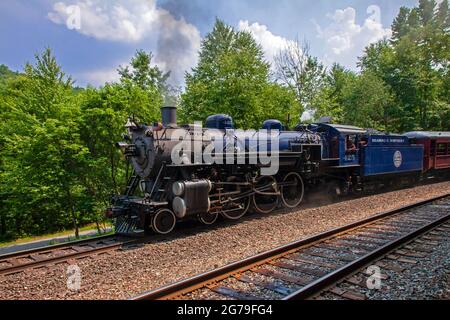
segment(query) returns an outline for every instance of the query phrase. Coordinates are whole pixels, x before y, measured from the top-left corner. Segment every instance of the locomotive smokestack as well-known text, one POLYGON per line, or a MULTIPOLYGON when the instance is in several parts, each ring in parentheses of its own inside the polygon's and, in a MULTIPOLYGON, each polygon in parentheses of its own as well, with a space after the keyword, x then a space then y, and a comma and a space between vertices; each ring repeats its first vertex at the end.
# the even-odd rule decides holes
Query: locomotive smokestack
POLYGON ((173 106, 166 106, 161 108, 162 119, 162 123, 164 127, 176 127, 177 125, 177 108, 173 106))

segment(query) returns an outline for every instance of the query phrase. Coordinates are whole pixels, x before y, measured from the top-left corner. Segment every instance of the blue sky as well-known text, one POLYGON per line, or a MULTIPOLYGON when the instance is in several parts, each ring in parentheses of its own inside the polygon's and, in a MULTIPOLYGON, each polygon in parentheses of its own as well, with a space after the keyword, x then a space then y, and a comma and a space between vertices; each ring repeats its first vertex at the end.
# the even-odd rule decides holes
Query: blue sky
POLYGON ((73 76, 79 85, 93 84, 97 86, 117 78, 116 70, 119 65, 125 65, 138 48, 154 52, 156 63, 164 69, 171 69, 173 74, 171 82, 182 85, 184 72, 196 64, 201 38, 211 30, 217 16, 237 29, 251 31, 264 50, 269 63, 278 51, 295 38, 309 42, 312 53, 328 65, 335 61, 354 69, 364 47, 369 43, 390 35, 390 26, 401 5, 411 7, 417 4, 415 0, 215 0, 94 0, 13 0, 0 2, 0 64, 5 64, 16 70, 22 70, 24 63, 33 60, 33 55, 48 46, 52 48, 64 70, 73 76))

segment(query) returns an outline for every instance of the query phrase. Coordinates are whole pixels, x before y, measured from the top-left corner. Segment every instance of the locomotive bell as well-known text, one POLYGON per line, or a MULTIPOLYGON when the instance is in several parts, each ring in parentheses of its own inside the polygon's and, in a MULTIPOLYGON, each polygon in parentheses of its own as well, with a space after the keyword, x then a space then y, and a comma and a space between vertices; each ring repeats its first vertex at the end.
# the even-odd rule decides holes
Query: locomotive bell
POLYGON ((129 134, 131 134, 134 129, 135 131, 138 127, 138 126, 134 121, 132 118, 128 118, 126 125, 125 123, 125 128, 127 129, 129 134))

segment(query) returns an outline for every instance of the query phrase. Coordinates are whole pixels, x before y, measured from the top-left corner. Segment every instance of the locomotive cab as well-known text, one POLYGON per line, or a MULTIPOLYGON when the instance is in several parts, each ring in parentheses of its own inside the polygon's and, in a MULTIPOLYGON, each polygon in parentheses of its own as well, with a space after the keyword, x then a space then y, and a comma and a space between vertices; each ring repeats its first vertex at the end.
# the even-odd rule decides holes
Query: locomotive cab
POLYGON ((309 125, 308 129, 321 135, 323 142, 322 157, 324 162, 331 167, 345 167, 360 166, 360 149, 365 146, 363 141, 367 141, 367 130, 352 126, 320 123, 318 124, 309 125))

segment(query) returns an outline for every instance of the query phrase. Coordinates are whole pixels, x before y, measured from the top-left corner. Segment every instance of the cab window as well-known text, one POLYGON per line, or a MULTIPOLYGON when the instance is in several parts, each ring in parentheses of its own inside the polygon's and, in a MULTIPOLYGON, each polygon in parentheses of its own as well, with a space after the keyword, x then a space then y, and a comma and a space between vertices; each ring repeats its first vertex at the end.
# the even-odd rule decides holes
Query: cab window
POLYGON ((347 135, 346 138, 346 153, 354 153, 358 150, 357 147, 357 136, 355 135, 347 135))

